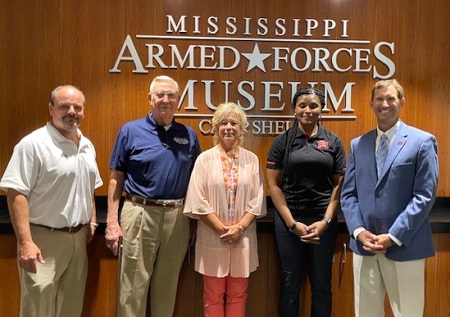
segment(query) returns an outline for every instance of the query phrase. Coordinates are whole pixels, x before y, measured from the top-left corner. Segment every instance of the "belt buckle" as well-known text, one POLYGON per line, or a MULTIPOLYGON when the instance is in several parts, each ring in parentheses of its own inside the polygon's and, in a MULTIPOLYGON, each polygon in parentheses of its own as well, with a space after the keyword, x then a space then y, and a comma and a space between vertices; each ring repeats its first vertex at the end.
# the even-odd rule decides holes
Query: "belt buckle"
POLYGON ((164 207, 170 206, 171 207, 180 207, 181 205, 179 201, 171 200, 163 200, 159 199, 158 201, 157 199, 157 204, 159 204, 163 206, 164 207))
POLYGON ((68 228, 68 233, 71 234, 72 232, 75 233, 78 227, 79 226, 72 226, 68 228))
POLYGON ((170 201, 166 200, 157 200, 157 204, 159 204, 163 206, 164 207, 168 206, 170 203, 170 201))

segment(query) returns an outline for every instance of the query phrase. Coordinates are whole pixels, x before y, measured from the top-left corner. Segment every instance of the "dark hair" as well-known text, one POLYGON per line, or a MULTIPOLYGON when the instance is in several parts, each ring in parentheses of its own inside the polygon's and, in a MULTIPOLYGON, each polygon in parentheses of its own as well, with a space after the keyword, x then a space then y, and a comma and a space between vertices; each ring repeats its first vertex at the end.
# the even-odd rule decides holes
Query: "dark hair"
MULTIPOLYGON (((289 157, 291 153, 294 140, 299 129, 298 128, 299 122, 295 117, 293 126, 286 131, 285 151, 284 154, 282 166, 282 182, 286 182, 289 175, 288 167, 289 157)), ((314 95, 318 97, 322 110, 325 106, 325 96, 324 92, 316 88, 309 86, 305 88, 300 88, 295 94, 292 101, 293 108, 295 108, 298 98, 303 95, 314 95)))
POLYGON ((292 103, 293 108, 295 108, 297 100, 300 96, 305 95, 316 95, 319 99, 321 106, 322 110, 325 106, 325 96, 324 92, 316 88, 312 87, 305 87, 307 88, 302 88, 298 90, 295 94, 293 98, 292 103))

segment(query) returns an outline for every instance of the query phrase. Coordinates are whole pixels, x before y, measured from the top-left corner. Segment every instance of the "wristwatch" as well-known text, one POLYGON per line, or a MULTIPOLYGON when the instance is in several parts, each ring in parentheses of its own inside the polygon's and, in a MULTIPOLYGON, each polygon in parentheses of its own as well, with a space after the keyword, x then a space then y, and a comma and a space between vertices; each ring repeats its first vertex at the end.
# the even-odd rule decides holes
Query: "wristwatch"
POLYGON ((325 216, 324 216, 322 220, 326 222, 328 226, 331 222, 332 220, 332 219, 325 216))

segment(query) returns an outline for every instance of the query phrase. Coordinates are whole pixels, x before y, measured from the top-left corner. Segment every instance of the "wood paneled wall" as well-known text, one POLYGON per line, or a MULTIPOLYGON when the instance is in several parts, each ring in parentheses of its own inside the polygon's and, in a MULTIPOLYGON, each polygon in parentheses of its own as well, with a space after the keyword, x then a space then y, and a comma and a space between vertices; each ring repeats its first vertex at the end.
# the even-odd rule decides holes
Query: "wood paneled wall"
MULTIPOLYGON (((385 46, 382 51, 395 65, 394 77, 405 87, 407 105, 401 110, 401 118, 407 123, 429 131, 437 136, 439 144, 440 170, 439 196, 450 196, 450 169, 445 158, 450 155, 448 102, 450 89, 450 66, 448 55, 450 48, 448 21, 450 4, 447 0, 435 0, 431 6, 427 1, 413 0, 377 0, 281 1, 253 0, 243 1, 177 0, 120 0, 114 1, 92 0, 56 0, 26 1, 0 0, 0 174, 3 174, 15 144, 26 134, 41 126, 49 119, 47 106, 51 90, 62 83, 78 85, 87 97, 86 118, 81 128, 84 134, 91 139, 96 147, 101 174, 106 184, 109 177, 108 164, 110 154, 118 130, 124 122, 145 116, 149 108, 146 98, 149 83, 154 76, 164 74, 174 77, 183 88, 189 80, 198 80, 194 101, 199 113, 213 114, 207 107, 201 80, 214 80, 211 102, 216 106, 225 100, 223 81, 231 81, 229 100, 242 102, 243 106, 249 106, 248 102, 237 90, 237 83, 245 80, 254 82, 254 91, 244 87, 255 99, 255 108, 247 112, 251 115, 268 115, 277 113, 260 111, 264 101, 263 82, 272 81, 285 83, 283 89, 272 87, 273 95, 280 90, 281 100, 272 99, 272 108, 287 103, 281 115, 291 115, 289 82, 306 82, 313 81, 330 83, 338 96, 346 83, 354 82, 351 103, 356 119, 325 120, 324 125, 342 138, 347 150, 351 139, 374 127, 376 123, 368 105, 375 67, 382 73, 388 72, 386 66, 374 57, 373 51, 376 44, 382 42, 394 43, 393 54, 385 46), (250 53, 257 43, 261 52, 272 54, 264 61, 265 72, 257 67, 247 71, 248 61, 242 54, 239 67, 231 70, 148 67, 148 52, 146 44, 159 44, 165 47, 164 61, 167 61, 169 43, 175 44, 181 52, 186 51, 189 45, 208 45, 216 47, 216 52, 205 51, 218 59, 217 45, 233 46, 242 53, 250 53), (341 47, 368 49, 367 64, 362 63, 362 68, 372 68, 366 72, 354 72, 356 53, 339 55, 338 62, 353 69, 349 71, 326 70, 322 67, 316 71, 312 67, 300 72, 281 60, 279 71, 274 65, 274 47, 287 47, 291 52, 300 46, 312 51, 316 47, 325 47, 332 52, 341 47), (136 66, 127 60, 120 63, 121 73, 110 73, 128 34, 131 37, 141 60, 148 73, 132 73, 136 66), (167 14, 179 19, 183 15, 187 16, 186 33, 168 34, 167 14), (346 32, 349 40, 367 40, 369 44, 335 43, 309 43, 300 41, 307 39, 343 40, 342 20, 348 21, 346 32), (205 37, 205 39, 176 40, 136 38, 139 35, 184 36, 205 37), (287 30, 285 35, 277 38, 274 25, 277 18, 285 18, 287 30), (218 17, 218 32, 213 35, 207 35, 207 17, 218 17), (235 17, 237 30, 235 35, 226 34, 226 17, 235 17), (320 23, 310 37, 306 36, 306 18, 315 19, 320 23), (324 22, 327 18, 339 23, 328 37, 324 36, 324 22), (257 25, 257 20, 262 17, 268 18, 268 35, 257 35, 263 28, 257 25), (292 25, 295 18, 299 19, 299 36, 293 36, 292 25), (257 41, 236 41, 237 37, 260 39, 257 41), (196 25, 194 16, 200 17, 198 24, 199 33, 194 32, 196 25), (245 34, 245 21, 249 21, 249 34, 245 34), (296 39, 300 42, 282 42, 282 39, 296 39), (272 37, 277 41, 265 41, 272 37)), ((263 164, 274 135, 253 135, 249 133, 244 145, 258 154, 263 164)), ((211 136, 201 134, 198 128, 199 119, 179 118, 179 120, 194 127, 200 136, 202 148, 207 150, 212 144, 211 136)), ((345 115, 342 103, 337 111, 331 110, 327 115, 345 115)), ((97 194, 106 195, 108 186, 103 186, 97 194)), ((193 113, 184 110, 185 105, 181 105, 180 113, 193 113)), ((228 66, 233 61, 226 59, 228 66)), ((197 55, 194 62, 199 63, 197 55)))

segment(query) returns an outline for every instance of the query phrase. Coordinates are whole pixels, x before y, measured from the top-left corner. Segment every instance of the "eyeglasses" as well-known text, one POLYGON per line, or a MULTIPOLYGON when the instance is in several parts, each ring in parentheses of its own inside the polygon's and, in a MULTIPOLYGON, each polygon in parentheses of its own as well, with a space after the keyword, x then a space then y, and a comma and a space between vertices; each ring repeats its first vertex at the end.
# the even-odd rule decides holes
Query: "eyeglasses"
POLYGON ((176 100, 178 97, 178 93, 174 92, 157 92, 153 94, 153 95, 157 97, 159 100, 164 99, 164 98, 166 95, 169 100, 176 100))

